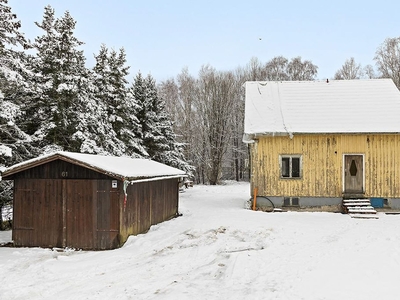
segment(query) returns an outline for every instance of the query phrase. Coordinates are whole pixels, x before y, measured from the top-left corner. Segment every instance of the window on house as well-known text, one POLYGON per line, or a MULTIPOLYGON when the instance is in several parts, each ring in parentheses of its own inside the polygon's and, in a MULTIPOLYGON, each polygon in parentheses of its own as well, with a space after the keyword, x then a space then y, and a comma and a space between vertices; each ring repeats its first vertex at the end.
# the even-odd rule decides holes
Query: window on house
POLYGON ((301 176, 301 156, 299 155, 281 155, 280 157, 281 177, 282 178, 300 178, 301 176))
POLYGON ((286 206, 299 206, 299 198, 297 197, 284 197, 284 201, 283 205, 286 206))

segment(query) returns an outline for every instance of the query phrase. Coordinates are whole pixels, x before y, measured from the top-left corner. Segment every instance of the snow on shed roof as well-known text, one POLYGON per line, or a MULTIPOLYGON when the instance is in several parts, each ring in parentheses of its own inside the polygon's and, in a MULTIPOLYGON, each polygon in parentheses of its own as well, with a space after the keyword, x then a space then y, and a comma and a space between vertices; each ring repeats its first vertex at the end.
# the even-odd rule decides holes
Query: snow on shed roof
POLYGON ((126 157, 120 157, 99 155, 67 152, 56 152, 28 160, 5 169, 3 172, 4 177, 21 171, 31 167, 35 166, 57 159, 68 161, 73 163, 76 162, 81 165, 112 177, 116 177, 130 180, 144 178, 164 177, 175 176, 184 176, 185 172, 158 162, 147 159, 137 159, 126 157))
POLYGON ((302 133, 400 133, 400 93, 391 79, 372 79, 370 80, 346 80, 316 81, 251 82, 246 82, 245 125, 244 130, 245 138, 257 135, 272 135, 302 133))

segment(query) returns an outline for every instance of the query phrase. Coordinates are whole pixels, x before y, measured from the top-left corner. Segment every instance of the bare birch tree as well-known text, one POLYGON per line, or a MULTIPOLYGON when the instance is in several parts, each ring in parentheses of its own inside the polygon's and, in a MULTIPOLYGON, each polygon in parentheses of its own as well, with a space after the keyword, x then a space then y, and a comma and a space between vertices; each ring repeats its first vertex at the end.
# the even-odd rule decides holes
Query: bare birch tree
POLYGON ((259 58, 253 57, 247 65, 245 70, 243 70, 247 73, 246 77, 248 77, 246 79, 250 81, 263 81, 267 80, 267 70, 265 64, 262 64, 260 60, 258 59, 259 58))
POLYGON ((318 67, 309 60, 302 61, 300 56, 293 58, 290 61, 286 58, 282 56, 277 56, 268 61, 265 65, 266 80, 275 81, 300 81, 313 80, 317 74, 318 67))
POLYGON ((165 107, 169 115, 173 118, 174 126, 174 133, 178 128, 175 126, 179 126, 179 120, 180 116, 179 109, 179 88, 174 79, 170 78, 158 85, 158 92, 160 96, 165 102, 165 107))
POLYGON ((351 59, 347 59, 340 69, 335 73, 334 79, 337 80, 346 80, 359 79, 363 77, 364 75, 363 69, 361 66, 361 64, 357 64, 355 61, 354 57, 349 58, 351 59))
POLYGON ((376 62, 377 68, 380 73, 382 78, 391 78, 397 87, 400 88, 400 37, 395 38, 387 38, 383 43, 377 50, 374 59, 376 62))
POLYGON ((314 79, 317 74, 318 67, 311 62, 312 61, 306 60, 302 61, 300 56, 294 58, 293 57, 287 65, 286 69, 288 80, 295 81, 307 81, 314 80, 314 79))
POLYGON ((287 71, 288 59, 282 56, 272 58, 270 61, 267 62, 265 67, 266 69, 267 76, 267 80, 272 81, 284 81, 289 80, 289 75, 288 77, 287 71))
POLYGON ((205 172, 206 178, 209 184, 214 185, 219 183, 222 175, 223 158, 227 151, 232 134, 231 125, 233 113, 234 93, 234 75, 230 72, 218 72, 213 68, 209 66, 203 66, 199 74, 199 92, 197 100, 197 108, 199 113, 202 117, 201 131, 202 135, 202 141, 204 146, 205 172))
POLYGON ((228 159, 231 161, 231 166, 232 166, 230 174, 237 181, 243 180, 246 176, 245 174, 246 168, 246 160, 248 157, 248 151, 247 144, 243 143, 242 141, 244 129, 244 111, 245 107, 244 94, 244 89, 243 85, 247 78, 246 70, 239 68, 234 72, 235 79, 234 84, 234 94, 233 113, 232 117, 233 121, 231 127, 232 125, 232 139, 230 151, 228 159))
POLYGON ((365 78, 370 79, 378 78, 377 77, 377 76, 374 69, 372 65, 369 64, 365 66, 363 70, 365 78))

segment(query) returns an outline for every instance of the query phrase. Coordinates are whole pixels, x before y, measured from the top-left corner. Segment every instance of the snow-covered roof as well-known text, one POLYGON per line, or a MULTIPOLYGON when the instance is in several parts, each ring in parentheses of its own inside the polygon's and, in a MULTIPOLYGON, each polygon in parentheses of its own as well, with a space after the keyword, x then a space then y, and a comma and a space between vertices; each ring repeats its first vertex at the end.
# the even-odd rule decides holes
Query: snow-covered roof
POLYGON ((40 165, 49 161, 59 159, 73 163, 76 163, 83 166, 101 173, 106 174, 112 177, 116 177, 129 180, 148 178, 179 176, 184 176, 185 172, 158 162, 147 159, 137 159, 126 157, 121 157, 98 155, 67 152, 55 152, 55 153, 44 155, 15 165, 5 169, 3 172, 4 177, 21 171, 31 167, 40 165))
POLYGON ((370 80, 345 80, 311 81, 257 82, 246 82, 245 124, 244 128, 245 138, 251 138, 257 135, 275 135, 303 133, 400 133, 400 93, 391 79, 372 79, 370 80))

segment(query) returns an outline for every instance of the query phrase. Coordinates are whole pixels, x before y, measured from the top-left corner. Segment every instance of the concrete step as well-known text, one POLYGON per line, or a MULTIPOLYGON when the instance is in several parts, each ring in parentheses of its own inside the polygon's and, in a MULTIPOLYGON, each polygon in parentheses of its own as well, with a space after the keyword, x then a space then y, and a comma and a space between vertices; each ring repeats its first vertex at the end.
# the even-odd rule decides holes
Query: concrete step
MULTIPOLYGON (((371 216, 376 215, 377 211, 371 205, 371 203, 369 199, 344 199, 342 202, 342 207, 343 205, 344 212, 353 215, 373 215, 371 216)), ((363 217, 366 218, 368 217, 363 217)))
POLYGON ((371 204, 368 200, 368 202, 351 202, 343 203, 343 205, 347 207, 352 206, 371 206, 371 204))
POLYGON ((375 214, 377 213, 375 209, 371 208, 373 209, 367 209, 353 208, 349 208, 348 211, 348 213, 352 213, 369 214, 375 214))
POLYGON ((365 202, 370 202, 370 200, 368 199, 345 199, 344 198, 343 203, 350 203, 365 202))
POLYGON ((365 219, 379 219, 379 217, 377 215, 373 214, 358 214, 352 213, 354 214, 350 214, 348 215, 352 218, 365 219))

